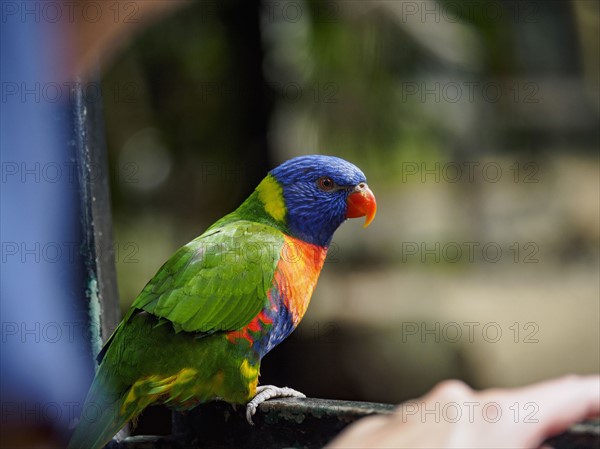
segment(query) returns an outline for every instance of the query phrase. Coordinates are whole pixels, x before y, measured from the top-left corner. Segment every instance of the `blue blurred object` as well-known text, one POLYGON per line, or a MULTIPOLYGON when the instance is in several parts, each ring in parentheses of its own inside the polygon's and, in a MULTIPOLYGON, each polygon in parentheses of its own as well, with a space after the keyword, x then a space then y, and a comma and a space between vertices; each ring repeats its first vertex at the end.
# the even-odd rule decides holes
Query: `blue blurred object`
MULTIPOLYGON (((0 113, 1 183, 1 314, 2 336, 0 357, 3 431, 15 428, 18 435, 27 436, 30 428, 44 428, 59 434, 67 430, 70 420, 79 415, 93 371, 90 351, 86 292, 87 284, 82 241, 85 231, 82 227, 80 189, 73 108, 73 85, 66 74, 69 54, 66 28, 40 20, 31 14, 8 14, 3 3, 1 34, 1 67, 2 97, 0 113)), ((17 7, 35 9, 35 2, 23 2, 17 7)))

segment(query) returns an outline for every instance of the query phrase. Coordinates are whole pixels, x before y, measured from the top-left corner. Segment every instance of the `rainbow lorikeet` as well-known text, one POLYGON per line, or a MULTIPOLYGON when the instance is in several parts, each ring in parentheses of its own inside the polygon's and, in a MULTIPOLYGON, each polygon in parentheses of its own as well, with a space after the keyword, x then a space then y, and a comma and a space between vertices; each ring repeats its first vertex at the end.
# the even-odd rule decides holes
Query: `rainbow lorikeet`
POLYGON ((206 401, 220 399, 231 403, 246 404, 249 423, 259 403, 273 397, 305 396, 295 390, 270 386, 257 386, 262 357, 288 336, 304 316, 334 232, 348 218, 366 217, 365 227, 373 220, 376 212, 376 202, 363 173, 354 165, 340 158, 318 155, 294 158, 273 169, 239 208, 216 222, 203 234, 178 250, 158 271, 141 292, 98 356, 99 366, 86 400, 80 420, 70 443, 69 448, 101 448, 126 424, 150 404, 166 404, 183 411, 206 401))

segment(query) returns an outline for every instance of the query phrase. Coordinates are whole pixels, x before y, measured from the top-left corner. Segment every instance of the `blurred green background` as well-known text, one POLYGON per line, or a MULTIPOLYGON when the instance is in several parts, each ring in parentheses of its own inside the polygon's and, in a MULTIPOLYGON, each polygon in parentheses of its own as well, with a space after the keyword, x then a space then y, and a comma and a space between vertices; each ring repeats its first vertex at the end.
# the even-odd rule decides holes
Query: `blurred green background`
POLYGON ((599 142, 600 92, 599 41, 600 3, 593 1, 473 1, 465 2, 405 1, 249 1, 194 2, 141 33, 103 73, 104 105, 111 171, 117 265, 122 309, 126 310, 143 286, 172 252, 199 234, 216 219, 236 208, 271 167, 295 155, 321 153, 344 157, 362 168, 378 200, 378 216, 366 231, 354 220, 339 229, 307 315, 296 333, 263 360, 261 382, 288 385, 318 397, 398 402, 421 394, 443 378, 462 378, 474 387, 513 386, 566 373, 595 373, 600 368, 599 142))

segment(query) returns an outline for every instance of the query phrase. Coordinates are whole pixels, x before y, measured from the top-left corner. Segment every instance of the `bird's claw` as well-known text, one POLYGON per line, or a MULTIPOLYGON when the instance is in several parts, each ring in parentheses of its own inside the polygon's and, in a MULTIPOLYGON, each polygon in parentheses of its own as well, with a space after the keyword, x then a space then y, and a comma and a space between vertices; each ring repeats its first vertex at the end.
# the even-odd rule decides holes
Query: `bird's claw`
POLYGON ((291 397, 304 398, 307 396, 302 393, 289 387, 278 387, 271 385, 257 386, 256 394, 252 400, 246 405, 246 417, 249 424, 254 425, 252 418, 260 404, 270 399, 277 398, 291 397))

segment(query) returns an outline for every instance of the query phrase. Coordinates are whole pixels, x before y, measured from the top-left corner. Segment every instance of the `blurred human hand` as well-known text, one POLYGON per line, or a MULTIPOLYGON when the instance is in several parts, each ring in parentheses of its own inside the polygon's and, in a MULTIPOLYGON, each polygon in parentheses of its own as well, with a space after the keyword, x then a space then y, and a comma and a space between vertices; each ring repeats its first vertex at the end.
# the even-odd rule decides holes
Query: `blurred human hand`
POLYGON ((398 406, 391 415, 369 417, 361 420, 349 427, 326 447, 331 448, 476 448, 527 448, 538 447, 548 438, 563 431, 577 422, 600 414, 600 375, 585 376, 569 376, 514 389, 491 389, 478 392, 471 389, 462 382, 454 380, 442 382, 426 395, 419 399, 408 401, 398 406))

